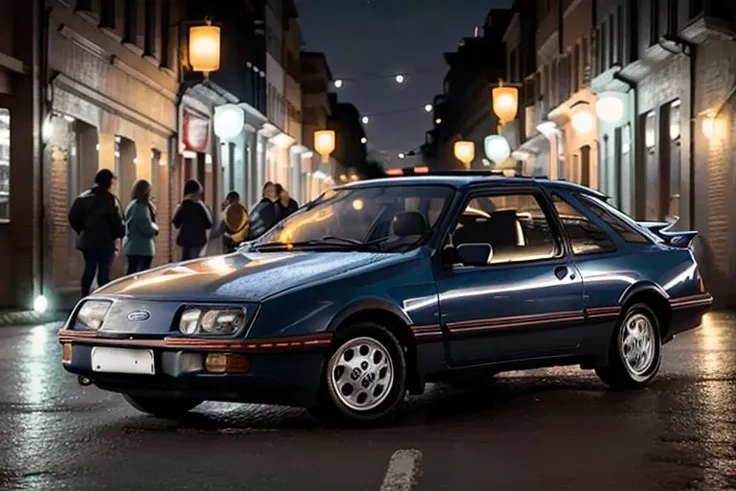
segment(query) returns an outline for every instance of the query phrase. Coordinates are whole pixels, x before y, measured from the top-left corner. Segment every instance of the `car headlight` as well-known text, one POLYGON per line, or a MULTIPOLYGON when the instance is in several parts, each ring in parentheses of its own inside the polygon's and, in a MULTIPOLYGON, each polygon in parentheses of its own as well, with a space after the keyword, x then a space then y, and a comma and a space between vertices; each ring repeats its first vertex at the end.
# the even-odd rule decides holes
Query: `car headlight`
POLYGON ((247 312, 245 308, 235 308, 231 307, 221 308, 187 308, 182 313, 179 324, 179 331, 185 335, 203 334, 223 336, 232 335, 239 331, 245 324, 247 316, 247 312))
POLYGON ((107 301, 98 301, 92 300, 84 303, 77 315, 77 321, 85 327, 96 330, 100 329, 104 321, 105 317, 111 306, 111 302, 107 301))

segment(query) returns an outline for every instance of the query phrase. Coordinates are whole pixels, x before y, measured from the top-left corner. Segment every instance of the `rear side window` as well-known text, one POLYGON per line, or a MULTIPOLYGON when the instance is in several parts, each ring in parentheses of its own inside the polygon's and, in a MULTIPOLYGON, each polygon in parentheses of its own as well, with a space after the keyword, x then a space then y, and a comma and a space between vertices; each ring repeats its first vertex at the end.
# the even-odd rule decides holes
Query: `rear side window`
POLYGON ((616 250, 615 244, 607 234, 587 217, 562 198, 556 194, 553 194, 553 203, 568 237, 570 241, 572 249, 574 255, 582 255, 612 252, 616 250))
POLYGON ((597 216, 603 220, 626 242, 635 243, 648 244, 652 242, 648 238, 631 226, 602 207, 592 199, 584 195, 576 195, 579 201, 588 209, 597 216))

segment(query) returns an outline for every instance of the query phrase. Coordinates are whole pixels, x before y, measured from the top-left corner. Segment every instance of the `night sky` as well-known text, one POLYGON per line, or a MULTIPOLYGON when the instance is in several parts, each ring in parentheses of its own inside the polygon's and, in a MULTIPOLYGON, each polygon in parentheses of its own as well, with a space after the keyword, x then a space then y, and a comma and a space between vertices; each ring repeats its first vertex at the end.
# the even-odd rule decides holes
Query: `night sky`
POLYGON ((402 164, 397 157, 399 152, 411 150, 424 142, 424 134, 431 126, 431 114, 424 112, 424 105, 431 102, 434 95, 442 92, 442 80, 447 69, 442 54, 447 51, 454 51, 463 37, 473 36, 474 26, 481 26, 490 8, 509 8, 513 0, 296 0, 306 50, 325 52, 334 77, 346 79, 343 87, 337 90, 340 100, 353 103, 362 114, 370 116, 376 114, 366 126, 369 143, 374 149, 383 152, 388 165, 397 166, 402 164), (392 78, 396 73, 406 73, 406 83, 398 86, 392 78), (379 113, 406 110, 411 110, 383 116, 379 113), (376 72, 388 78, 376 77, 376 72))

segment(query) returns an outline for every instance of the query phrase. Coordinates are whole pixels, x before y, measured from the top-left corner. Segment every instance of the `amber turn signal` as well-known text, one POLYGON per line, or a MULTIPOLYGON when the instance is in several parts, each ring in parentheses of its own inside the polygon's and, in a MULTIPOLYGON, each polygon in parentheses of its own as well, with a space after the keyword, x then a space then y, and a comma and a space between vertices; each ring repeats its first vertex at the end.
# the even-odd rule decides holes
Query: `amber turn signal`
POLYGON ((70 343, 64 343, 62 348, 63 354, 62 359, 62 363, 68 364, 71 363, 72 359, 72 344, 70 343))
POLYGON ((242 354, 230 353, 211 353, 206 355, 205 367, 208 372, 217 373, 247 373, 250 369, 250 363, 248 357, 242 354))

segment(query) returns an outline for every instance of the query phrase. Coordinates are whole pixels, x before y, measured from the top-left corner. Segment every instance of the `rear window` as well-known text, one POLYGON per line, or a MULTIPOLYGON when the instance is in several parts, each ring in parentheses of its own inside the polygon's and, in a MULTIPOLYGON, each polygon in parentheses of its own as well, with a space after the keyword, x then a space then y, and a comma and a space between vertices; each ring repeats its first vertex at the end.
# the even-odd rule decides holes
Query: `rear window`
POLYGON ((579 194, 575 196, 580 202, 584 206, 597 216, 603 220, 625 241, 631 243, 648 244, 652 242, 646 236, 631 225, 604 208, 603 205, 593 198, 579 194))

